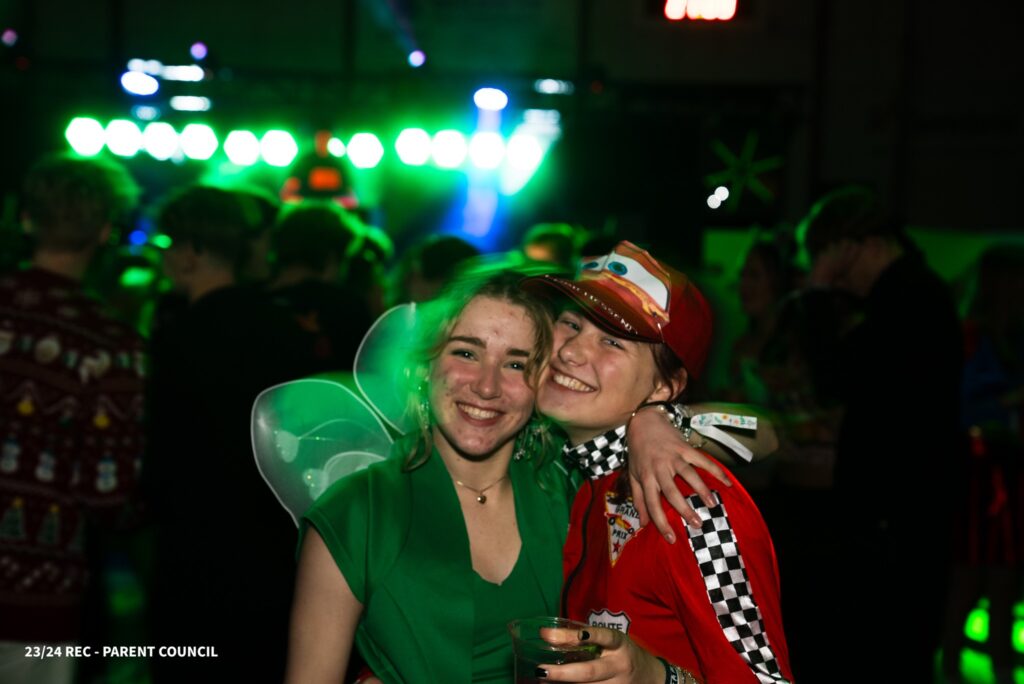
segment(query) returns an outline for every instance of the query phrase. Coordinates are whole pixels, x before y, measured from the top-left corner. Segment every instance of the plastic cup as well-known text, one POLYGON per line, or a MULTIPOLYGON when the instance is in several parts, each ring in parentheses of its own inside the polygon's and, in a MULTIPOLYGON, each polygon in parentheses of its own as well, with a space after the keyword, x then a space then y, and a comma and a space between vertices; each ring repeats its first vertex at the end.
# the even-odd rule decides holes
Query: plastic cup
POLYGON ((536 684, 542 681, 535 677, 536 668, 546 665, 555 665, 587 661, 595 659, 600 655, 600 647, 593 644, 567 644, 557 643, 566 637, 552 630, 564 629, 576 631, 589 628, 586 624, 558 617, 535 617, 515 620, 507 625, 513 643, 515 675, 515 684, 536 684))

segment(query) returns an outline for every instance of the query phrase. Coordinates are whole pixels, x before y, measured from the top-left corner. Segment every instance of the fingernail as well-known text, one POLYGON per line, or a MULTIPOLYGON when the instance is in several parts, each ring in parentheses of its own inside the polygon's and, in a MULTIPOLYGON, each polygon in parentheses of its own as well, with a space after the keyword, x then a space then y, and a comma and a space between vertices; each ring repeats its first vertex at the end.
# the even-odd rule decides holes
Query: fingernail
POLYGON ((580 640, 587 640, 591 637, 589 631, 585 630, 581 630, 580 635, 580 640))
POLYGON ((545 668, 537 667, 534 674, 536 678, 545 678, 548 676, 548 672, 545 668))
POLYGON ((666 538, 667 542, 670 544, 674 544, 676 540, 675 535, 671 533, 669 533, 666 538))

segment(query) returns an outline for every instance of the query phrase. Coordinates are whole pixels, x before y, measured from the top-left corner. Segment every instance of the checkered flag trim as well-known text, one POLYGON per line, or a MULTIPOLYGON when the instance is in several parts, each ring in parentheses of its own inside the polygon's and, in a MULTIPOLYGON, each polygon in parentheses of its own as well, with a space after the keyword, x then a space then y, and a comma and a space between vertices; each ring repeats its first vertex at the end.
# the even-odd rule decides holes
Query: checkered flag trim
POLYGON ((690 496, 686 499, 704 522, 699 531, 687 526, 690 545, 696 557, 709 598, 725 636, 763 684, 786 682, 768 640, 760 610, 754 599, 743 559, 738 548, 738 543, 723 505, 717 493, 712 493, 718 504, 709 509, 697 495, 690 496))
POLYGON ((625 464, 628 452, 625 441, 626 426, 624 425, 574 447, 566 445, 563 449, 563 457, 568 467, 580 467, 590 479, 597 479, 613 472, 625 464))

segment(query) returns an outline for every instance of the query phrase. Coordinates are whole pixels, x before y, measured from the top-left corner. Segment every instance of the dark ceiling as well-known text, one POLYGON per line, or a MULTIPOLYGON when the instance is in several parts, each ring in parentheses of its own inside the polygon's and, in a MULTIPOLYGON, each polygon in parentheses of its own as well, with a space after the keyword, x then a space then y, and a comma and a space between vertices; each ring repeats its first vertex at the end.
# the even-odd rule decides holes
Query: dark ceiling
POLYGON ((217 79, 210 86, 224 120, 283 119, 315 127, 389 119, 413 109, 421 119, 452 117, 464 109, 471 89, 486 84, 503 85, 520 105, 562 108, 566 133, 565 190, 582 202, 596 188, 625 199, 595 205, 605 212, 685 191, 687 180, 713 170, 712 138, 736 150, 754 132, 766 155, 783 155, 786 165, 769 180, 778 194, 769 210, 755 204, 735 221, 797 217, 818 191, 852 179, 873 184, 915 225, 968 229, 1014 229, 1022 224, 1008 201, 1024 179, 1019 162, 1024 151, 1024 127, 1016 100, 1024 82, 1024 63, 1016 46, 1024 12, 1018 3, 993 4, 965 18, 961 4, 905 0, 883 3, 801 0, 738 0, 737 18, 729 22, 666 22, 656 0, 344 0, 336 2, 70 0, 7 0, 0 5, 0 22, 18 29, 19 45, 6 51, 0 79, 11 136, 3 185, 12 188, 26 163, 45 147, 59 145, 66 115, 122 107, 117 75, 131 56, 185 62, 192 42, 205 41, 217 79), (571 99, 537 95, 531 87, 535 78, 572 79, 578 91, 571 99), (411 70, 405 56, 416 47, 427 53, 427 65, 411 70))

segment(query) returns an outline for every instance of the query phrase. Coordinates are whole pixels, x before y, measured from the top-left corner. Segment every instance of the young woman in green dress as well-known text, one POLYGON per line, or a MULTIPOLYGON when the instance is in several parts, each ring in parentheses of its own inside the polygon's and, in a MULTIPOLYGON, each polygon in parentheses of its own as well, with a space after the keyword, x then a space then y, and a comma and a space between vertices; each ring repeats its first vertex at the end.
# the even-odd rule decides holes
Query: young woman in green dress
MULTIPOLYGON (((511 682, 512 654, 505 624, 515 617, 559 614, 562 551, 574 486, 534 415, 535 385, 550 354, 552 318, 544 304, 521 291, 521 274, 507 273, 483 280, 463 282, 427 311, 421 369, 420 430, 397 443, 394 457, 343 479, 323 494, 304 516, 286 682, 341 682, 354 642, 375 675, 385 682, 511 682)), ((669 481, 684 466, 674 464, 679 452, 707 464, 662 417, 650 411, 644 434, 660 431, 659 452, 668 464, 651 468, 669 481)), ((658 476, 647 475, 649 490, 656 495, 658 476)))

